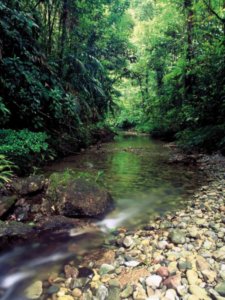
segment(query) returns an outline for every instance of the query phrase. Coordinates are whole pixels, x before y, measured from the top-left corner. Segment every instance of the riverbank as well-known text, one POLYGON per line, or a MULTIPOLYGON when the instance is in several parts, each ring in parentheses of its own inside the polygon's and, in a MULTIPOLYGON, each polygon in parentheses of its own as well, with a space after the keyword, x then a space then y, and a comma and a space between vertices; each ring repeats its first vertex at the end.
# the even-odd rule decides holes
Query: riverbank
MULTIPOLYGON (((39 287, 40 299, 64 300, 81 299, 99 299, 103 300, 130 299, 140 300, 149 299, 155 300, 160 299, 169 300, 184 299, 192 300, 199 299, 215 299, 222 300, 225 295, 225 249, 224 245, 225 235, 224 223, 225 201, 224 174, 225 158, 216 155, 209 157, 200 155, 197 161, 201 170, 208 176, 208 183, 200 187, 190 198, 187 207, 178 211, 152 221, 141 230, 130 232, 123 228, 119 229, 115 238, 112 249, 101 252, 100 259, 86 256, 82 266, 77 266, 72 262, 64 267, 64 272, 60 274, 50 274, 47 281, 34 283, 39 287)), ((32 288, 26 292, 31 293, 32 288)))

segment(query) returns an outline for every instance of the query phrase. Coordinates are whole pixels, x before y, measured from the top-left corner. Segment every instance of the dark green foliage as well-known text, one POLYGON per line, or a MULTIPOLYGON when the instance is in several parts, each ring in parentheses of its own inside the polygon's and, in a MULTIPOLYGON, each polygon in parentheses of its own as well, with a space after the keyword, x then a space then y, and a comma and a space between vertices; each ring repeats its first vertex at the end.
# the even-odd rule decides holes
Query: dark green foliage
POLYGON ((225 25, 224 4, 219 1, 194 1, 190 0, 186 1, 181 0, 175 1, 158 1, 146 0, 140 2, 133 0, 131 4, 135 24, 134 41, 136 48, 135 60, 131 62, 127 74, 126 81, 122 82, 119 87, 122 93, 124 105, 119 104, 121 110, 117 119, 119 124, 126 124, 128 120, 138 130, 146 131, 157 137, 170 139, 178 139, 180 144, 193 148, 207 149, 211 152, 217 149, 223 150, 225 137, 225 25), (128 88, 123 87, 126 83, 128 88))
POLYGON ((126 64, 127 54, 126 50, 130 27, 129 20, 127 26, 123 26, 125 12, 129 5, 127 0, 118 0, 113 2, 106 0, 90 1, 86 3, 82 0, 28 1, 12 1, 0 0, 0 126, 10 130, 2 130, 1 153, 6 154, 21 167, 25 164, 29 168, 32 163, 36 164, 50 156, 70 154, 93 142, 92 134, 95 133, 96 124, 104 119, 104 115, 112 104, 113 84, 115 74, 122 74, 126 64))
POLYGON ((43 161, 45 161, 54 158, 55 153, 50 149, 48 142, 48 137, 46 133, 40 132, 33 132, 26 130, 17 131, 13 130, 0 130, 0 154, 6 156, 17 165, 19 169, 15 171, 24 173, 30 171, 33 165, 39 165, 43 161))

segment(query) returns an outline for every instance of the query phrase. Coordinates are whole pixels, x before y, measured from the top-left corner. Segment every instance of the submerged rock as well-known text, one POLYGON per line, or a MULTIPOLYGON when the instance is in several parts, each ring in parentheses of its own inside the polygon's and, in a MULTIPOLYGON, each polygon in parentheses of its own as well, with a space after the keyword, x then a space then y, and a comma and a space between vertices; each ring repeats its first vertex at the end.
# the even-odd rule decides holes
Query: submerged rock
POLYGON ((43 292, 42 283, 41 281, 36 281, 30 285, 25 291, 25 296, 29 299, 39 299, 43 292))

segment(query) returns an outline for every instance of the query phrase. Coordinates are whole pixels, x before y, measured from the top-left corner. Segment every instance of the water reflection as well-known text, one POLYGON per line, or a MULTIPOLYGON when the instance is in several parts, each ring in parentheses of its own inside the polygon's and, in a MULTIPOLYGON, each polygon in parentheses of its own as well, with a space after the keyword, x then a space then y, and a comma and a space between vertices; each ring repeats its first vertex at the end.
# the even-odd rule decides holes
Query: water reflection
POLYGON ((111 192, 116 202, 116 209, 105 219, 96 223, 96 228, 88 228, 80 232, 75 230, 54 234, 50 232, 48 236, 43 236, 37 244, 26 245, 0 256, 0 294, 3 288, 2 300, 24 300, 23 290, 27 283, 27 278, 31 279, 38 274, 40 278, 45 277, 52 268, 60 268, 68 257, 81 262, 85 254, 103 247, 105 238, 110 231, 120 226, 125 226, 132 229, 147 223, 153 216, 177 209, 185 203, 189 194, 194 190, 202 179, 197 170, 189 169, 179 166, 174 167, 168 164, 169 150, 159 142, 153 142, 147 137, 128 137, 118 136, 115 142, 103 145, 100 149, 94 147, 81 154, 69 157, 59 161, 46 168, 45 173, 62 172, 68 168, 72 170, 93 172, 104 171, 104 181, 106 186, 111 192))

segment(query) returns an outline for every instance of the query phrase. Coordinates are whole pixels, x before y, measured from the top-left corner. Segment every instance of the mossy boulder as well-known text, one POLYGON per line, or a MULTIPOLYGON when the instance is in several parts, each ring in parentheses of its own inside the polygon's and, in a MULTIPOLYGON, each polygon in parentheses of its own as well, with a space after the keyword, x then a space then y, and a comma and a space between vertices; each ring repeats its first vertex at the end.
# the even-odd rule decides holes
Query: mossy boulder
POLYGON ((43 207, 46 211, 55 214, 63 215, 67 217, 98 217, 103 215, 109 211, 113 206, 113 200, 111 196, 106 189, 99 185, 95 180, 93 176, 89 176, 86 174, 76 174, 72 172, 67 172, 63 173, 55 173, 50 176, 49 185, 46 194, 46 198, 43 202, 43 207))
POLYGON ((44 176, 35 175, 31 175, 31 176, 24 178, 20 178, 14 181, 12 185, 13 185, 13 187, 18 194, 24 196, 36 193, 42 192, 46 186, 46 180, 44 176))

